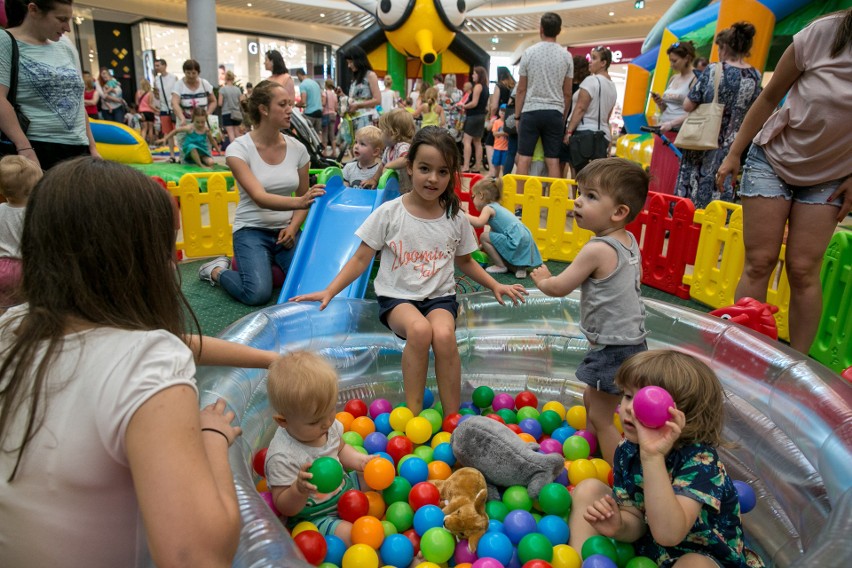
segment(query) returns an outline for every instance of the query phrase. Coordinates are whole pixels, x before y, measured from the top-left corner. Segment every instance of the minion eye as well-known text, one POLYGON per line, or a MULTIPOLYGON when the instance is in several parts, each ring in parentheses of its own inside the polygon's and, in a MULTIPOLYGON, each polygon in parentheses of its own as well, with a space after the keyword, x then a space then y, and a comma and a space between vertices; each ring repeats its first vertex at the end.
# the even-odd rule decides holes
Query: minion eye
POLYGON ((378 22, 383 29, 389 31, 394 31, 403 25, 409 16, 414 7, 416 0, 380 0, 376 9, 376 14, 378 22))
POLYGON ((464 0, 434 0, 436 9, 440 17, 446 26, 451 29, 456 30, 460 28, 464 21, 468 3, 464 0))

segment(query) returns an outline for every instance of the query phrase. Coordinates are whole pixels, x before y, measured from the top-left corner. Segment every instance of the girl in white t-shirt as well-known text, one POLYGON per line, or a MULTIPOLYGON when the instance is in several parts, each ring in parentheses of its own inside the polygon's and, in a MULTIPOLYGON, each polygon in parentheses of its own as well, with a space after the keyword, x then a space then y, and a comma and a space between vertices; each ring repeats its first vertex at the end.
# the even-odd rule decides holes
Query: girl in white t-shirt
POLYGON ((374 211, 355 233, 363 240, 357 251, 325 290, 297 296, 292 301, 319 301, 321 311, 331 299, 370 267, 376 252, 382 252, 379 272, 374 282, 382 323, 406 341, 402 356, 402 371, 407 406, 416 416, 422 408, 430 346, 434 352, 438 389, 445 415, 458 412, 460 403, 461 367, 455 335, 455 320, 458 308, 455 291, 454 266, 492 293, 502 305, 504 295, 516 302, 526 293, 521 285, 503 285, 494 280, 470 255, 477 247, 473 231, 465 215, 459 214, 460 203, 452 182, 460 176, 460 157, 454 140, 446 130, 438 127, 425 127, 415 135, 408 154, 407 171, 412 181, 412 190, 401 197, 384 204, 374 211))
POLYGON ((11 155, 0 158, 0 194, 6 201, 0 204, 0 313, 9 307, 23 301, 20 289, 22 274, 21 242, 26 204, 31 191, 43 174, 42 170, 37 163, 22 156, 11 155))

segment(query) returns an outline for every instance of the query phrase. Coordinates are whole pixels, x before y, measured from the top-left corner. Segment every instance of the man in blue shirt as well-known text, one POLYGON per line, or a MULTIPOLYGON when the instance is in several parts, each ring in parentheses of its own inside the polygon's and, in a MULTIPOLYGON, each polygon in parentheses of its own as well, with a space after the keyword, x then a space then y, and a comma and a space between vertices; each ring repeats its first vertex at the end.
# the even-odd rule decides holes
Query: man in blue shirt
POLYGON ((306 76, 305 70, 300 68, 295 70, 296 75, 299 80, 299 87, 301 98, 299 106, 303 109, 303 115, 309 122, 318 135, 321 136, 322 126, 322 113, 321 90, 317 82, 306 76))

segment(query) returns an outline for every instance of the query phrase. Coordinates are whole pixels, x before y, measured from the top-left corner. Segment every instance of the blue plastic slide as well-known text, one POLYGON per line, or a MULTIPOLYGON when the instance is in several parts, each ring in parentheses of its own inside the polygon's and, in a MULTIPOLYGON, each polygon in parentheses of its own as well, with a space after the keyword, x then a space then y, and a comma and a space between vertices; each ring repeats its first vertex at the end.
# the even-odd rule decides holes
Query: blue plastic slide
MULTIPOLYGON (((324 289, 338 273, 359 247, 361 241, 354 232, 378 206, 399 196, 398 181, 394 178, 388 179, 384 189, 368 190, 344 187, 341 177, 335 175, 325 185, 326 194, 316 200, 309 213, 295 254, 279 297, 278 304, 285 303, 294 296, 324 289)), ((362 275, 340 293, 337 297, 363 298, 372 270, 366 270, 362 275)))

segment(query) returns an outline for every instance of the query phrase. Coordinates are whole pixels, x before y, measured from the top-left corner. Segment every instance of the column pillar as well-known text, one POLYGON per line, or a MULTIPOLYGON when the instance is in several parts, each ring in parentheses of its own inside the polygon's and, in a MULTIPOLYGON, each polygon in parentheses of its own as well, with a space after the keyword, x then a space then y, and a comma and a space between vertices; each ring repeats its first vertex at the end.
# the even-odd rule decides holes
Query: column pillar
POLYGON ((217 21, 216 16, 216 5, 215 0, 187 0, 187 20, 191 57, 200 63, 201 71, 201 77, 209 81, 212 86, 218 87, 217 21))

